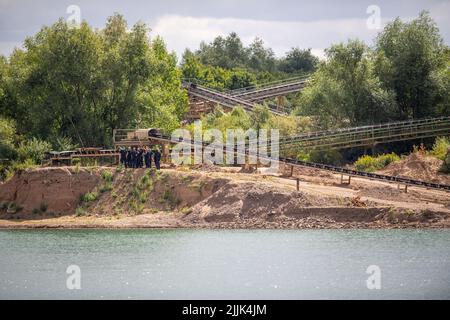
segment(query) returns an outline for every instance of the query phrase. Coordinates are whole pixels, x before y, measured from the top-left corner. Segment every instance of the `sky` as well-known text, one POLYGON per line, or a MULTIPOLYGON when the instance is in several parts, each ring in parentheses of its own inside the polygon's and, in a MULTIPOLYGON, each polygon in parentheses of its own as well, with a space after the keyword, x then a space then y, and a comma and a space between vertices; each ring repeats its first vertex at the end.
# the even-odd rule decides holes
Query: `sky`
POLYGON ((185 48, 196 50, 202 40, 209 42, 219 35, 226 35, 233 31, 237 32, 244 44, 248 44, 256 37, 263 39, 266 45, 272 48, 277 56, 282 56, 293 47, 311 48, 313 53, 320 57, 324 57, 324 49, 335 43, 346 41, 351 38, 358 38, 371 45, 377 34, 386 23, 398 17, 407 21, 416 17, 421 10, 428 10, 439 27, 446 44, 450 45, 450 0, 346 0, 336 1, 314 0, 305 1, 293 0, 161 0, 121 0, 0 0, 0 54, 9 55, 15 47, 20 47, 26 37, 34 35, 44 25, 51 25, 59 18, 70 19, 76 12, 71 9, 75 5, 82 20, 86 20, 94 28, 104 28, 107 17, 116 12, 123 14, 130 27, 138 21, 146 23, 150 28, 150 37, 161 35, 170 51, 175 51, 180 58, 185 48))

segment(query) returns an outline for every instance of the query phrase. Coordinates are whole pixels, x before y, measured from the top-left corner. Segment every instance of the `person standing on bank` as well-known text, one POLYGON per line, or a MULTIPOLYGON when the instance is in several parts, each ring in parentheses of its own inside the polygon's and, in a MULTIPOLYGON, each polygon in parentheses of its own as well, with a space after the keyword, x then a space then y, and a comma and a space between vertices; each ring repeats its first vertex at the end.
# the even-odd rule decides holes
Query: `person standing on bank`
POLYGON ((127 148, 126 157, 126 162, 125 167, 127 168, 131 168, 132 155, 131 150, 130 148, 127 148))
POLYGON ((146 168, 151 168, 151 161, 152 151, 148 148, 147 147, 144 154, 145 164, 146 168))
POLYGON ((156 148, 154 152, 153 150, 155 165, 157 170, 160 170, 160 168, 161 155, 160 151, 157 149, 156 148))

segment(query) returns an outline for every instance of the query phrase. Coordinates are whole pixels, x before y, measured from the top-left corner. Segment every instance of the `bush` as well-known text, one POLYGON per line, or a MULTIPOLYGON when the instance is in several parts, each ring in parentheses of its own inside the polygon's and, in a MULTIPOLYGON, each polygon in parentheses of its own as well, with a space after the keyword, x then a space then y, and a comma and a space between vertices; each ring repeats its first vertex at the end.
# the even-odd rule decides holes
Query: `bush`
POLYGON ((26 159, 25 161, 21 162, 13 162, 11 165, 11 173, 13 173, 16 171, 24 170, 30 168, 36 167, 36 163, 31 159, 26 159))
POLYGON ((108 182, 112 182, 113 180, 113 175, 110 171, 106 170, 104 170, 103 172, 102 170, 101 176, 104 181, 108 182))
POLYGON ((367 155, 360 157, 354 164, 356 169, 360 171, 373 172, 381 169, 393 162, 400 160, 400 157, 394 153, 389 153, 391 154, 386 154, 375 157, 374 157, 367 155))
POLYGON ((40 164, 44 158, 46 152, 49 152, 51 149, 51 145, 47 142, 34 138, 21 142, 18 148, 18 153, 20 161, 25 161, 30 159, 36 164, 40 164))
POLYGON ((437 137, 430 153, 432 155, 441 160, 444 160, 450 147, 450 139, 446 137, 437 137))
POLYGON ((84 202, 89 203, 87 202, 92 202, 96 200, 98 196, 98 193, 96 192, 90 192, 81 196, 81 200, 84 202))
POLYGON ((78 146, 77 144, 73 143, 72 139, 70 137, 62 136, 54 136, 56 137, 52 137, 49 139, 52 143, 53 150, 58 151, 67 151, 74 150, 79 147, 78 146))

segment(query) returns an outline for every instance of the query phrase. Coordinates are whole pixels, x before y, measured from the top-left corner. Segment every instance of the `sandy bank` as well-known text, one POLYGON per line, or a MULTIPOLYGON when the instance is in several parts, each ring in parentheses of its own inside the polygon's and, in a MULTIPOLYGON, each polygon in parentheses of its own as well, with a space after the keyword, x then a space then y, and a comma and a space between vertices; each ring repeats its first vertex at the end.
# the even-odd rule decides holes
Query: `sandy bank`
POLYGON ((421 192, 413 188, 406 194, 391 185, 357 180, 350 186, 339 186, 335 176, 327 174, 320 177, 320 182, 313 182, 319 176, 302 172, 299 176, 301 180, 300 191, 296 191, 294 181, 258 174, 237 173, 232 170, 178 169, 168 169, 158 172, 141 169, 118 171, 114 168, 64 168, 29 169, 18 174, 5 184, 0 185, 0 228, 224 228, 437 228, 450 227, 450 208, 447 194, 428 190, 421 192))

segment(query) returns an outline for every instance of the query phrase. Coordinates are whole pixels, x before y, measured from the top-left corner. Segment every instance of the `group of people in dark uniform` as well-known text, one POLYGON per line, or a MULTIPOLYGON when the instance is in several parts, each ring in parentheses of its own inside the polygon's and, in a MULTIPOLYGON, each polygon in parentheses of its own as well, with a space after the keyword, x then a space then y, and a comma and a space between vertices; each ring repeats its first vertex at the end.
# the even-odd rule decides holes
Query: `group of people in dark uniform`
POLYGON ((145 165, 145 168, 152 168, 152 162, 154 162, 156 169, 160 171, 161 153, 157 148, 152 150, 146 147, 142 148, 133 147, 129 148, 124 148, 120 149, 120 163, 126 167, 124 168, 143 168, 145 165))

